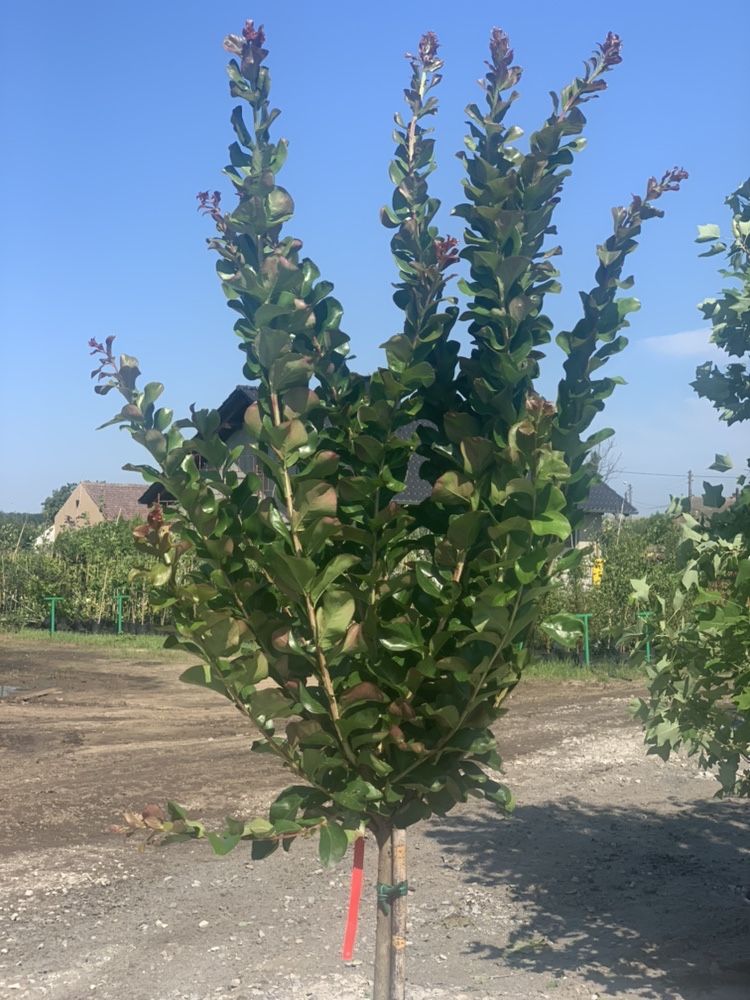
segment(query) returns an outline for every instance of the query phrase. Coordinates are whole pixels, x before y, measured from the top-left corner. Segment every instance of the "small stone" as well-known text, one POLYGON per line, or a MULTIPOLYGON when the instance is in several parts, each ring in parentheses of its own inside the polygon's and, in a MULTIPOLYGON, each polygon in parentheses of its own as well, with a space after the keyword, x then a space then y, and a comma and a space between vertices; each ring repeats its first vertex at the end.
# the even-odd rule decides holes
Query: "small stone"
POLYGON ((207 920, 203 919, 198 923, 198 927, 201 929, 205 929, 209 926, 209 922, 207 920))

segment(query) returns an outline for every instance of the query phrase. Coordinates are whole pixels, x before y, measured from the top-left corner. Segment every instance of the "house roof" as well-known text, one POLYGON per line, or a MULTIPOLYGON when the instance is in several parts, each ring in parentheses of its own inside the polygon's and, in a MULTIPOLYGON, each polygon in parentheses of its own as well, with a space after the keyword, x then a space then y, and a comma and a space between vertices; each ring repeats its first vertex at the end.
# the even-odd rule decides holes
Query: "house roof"
MULTIPOLYGON (((225 441, 243 425, 244 414, 248 406, 257 400, 258 393, 257 388, 246 385, 238 385, 218 407, 218 412, 220 420, 219 433, 221 440, 225 441)), ((171 498, 160 482, 155 482, 139 495, 139 504, 149 506, 159 499, 166 500, 171 498)))
POLYGON ((84 481, 79 484, 86 492, 102 513, 106 521, 142 519, 144 514, 142 507, 138 502, 143 489, 140 484, 117 484, 102 482, 90 482, 84 481))
POLYGON ((687 508, 687 512, 697 520, 710 520, 716 514, 723 513, 733 506, 736 501, 736 496, 732 495, 723 499, 723 503, 718 507, 707 506, 702 495, 692 495, 687 500, 683 500, 683 508, 687 508))
POLYGON ((255 402, 259 396, 257 388, 246 385, 238 385, 221 404, 218 409, 220 420, 219 434, 222 440, 226 440, 243 425, 244 414, 248 406, 255 402))
POLYGON ((585 513, 598 514, 608 514, 630 516, 637 514, 637 510, 623 497, 605 483, 597 483, 592 486, 588 498, 581 504, 581 508, 585 513))

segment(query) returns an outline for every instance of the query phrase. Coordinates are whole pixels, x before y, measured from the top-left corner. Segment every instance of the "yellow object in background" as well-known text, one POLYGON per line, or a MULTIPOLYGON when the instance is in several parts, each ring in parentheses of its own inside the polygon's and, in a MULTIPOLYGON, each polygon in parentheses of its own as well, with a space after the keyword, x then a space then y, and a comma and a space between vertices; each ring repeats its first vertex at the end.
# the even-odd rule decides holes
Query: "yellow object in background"
POLYGON ((597 558, 593 561, 592 570, 592 582, 594 586, 600 586, 603 576, 605 561, 603 558, 597 558))

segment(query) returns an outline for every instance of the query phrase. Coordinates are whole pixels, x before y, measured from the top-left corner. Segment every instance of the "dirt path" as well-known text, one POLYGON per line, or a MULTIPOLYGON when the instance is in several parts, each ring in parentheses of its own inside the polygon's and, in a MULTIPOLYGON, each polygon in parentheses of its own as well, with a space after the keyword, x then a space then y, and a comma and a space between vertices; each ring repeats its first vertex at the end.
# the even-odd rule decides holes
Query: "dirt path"
MULTIPOLYGON (((250 737, 241 716, 218 697, 177 683, 179 660, 123 662, 87 649, 26 643, 0 637, 0 685, 60 690, 34 701, 0 700, 0 997, 120 1000, 365 999, 373 937, 372 912, 365 906, 355 965, 344 967, 338 958, 349 868, 321 871, 312 843, 255 864, 242 849, 222 860, 197 844, 139 852, 104 830, 126 809, 174 797, 203 816, 218 819, 225 810, 260 814, 285 777, 270 759, 247 753, 250 737)), ((410 1000, 478 998, 670 998, 674 1000, 746 1000, 750 995, 750 910, 741 887, 750 881, 750 814, 745 804, 713 801, 715 785, 687 762, 647 758, 627 709, 634 688, 624 683, 596 688, 530 683, 518 690, 499 734, 510 782, 520 803, 511 820, 482 807, 468 807, 410 834, 410 1000)), ((368 878, 373 881, 374 850, 368 846, 368 878)))

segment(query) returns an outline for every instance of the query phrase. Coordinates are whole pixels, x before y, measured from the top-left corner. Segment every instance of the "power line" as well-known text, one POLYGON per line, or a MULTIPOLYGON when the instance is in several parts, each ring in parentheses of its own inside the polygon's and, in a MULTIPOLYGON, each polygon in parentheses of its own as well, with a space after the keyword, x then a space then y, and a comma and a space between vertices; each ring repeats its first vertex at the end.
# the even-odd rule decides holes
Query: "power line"
MULTIPOLYGON (((676 479, 686 479, 687 472, 673 474, 672 473, 652 472, 628 470, 618 470, 618 475, 632 475, 662 477, 676 479)), ((734 475, 719 474, 711 471, 696 473, 696 475, 707 476, 713 479, 726 479, 735 480, 743 473, 738 473, 734 475)))

